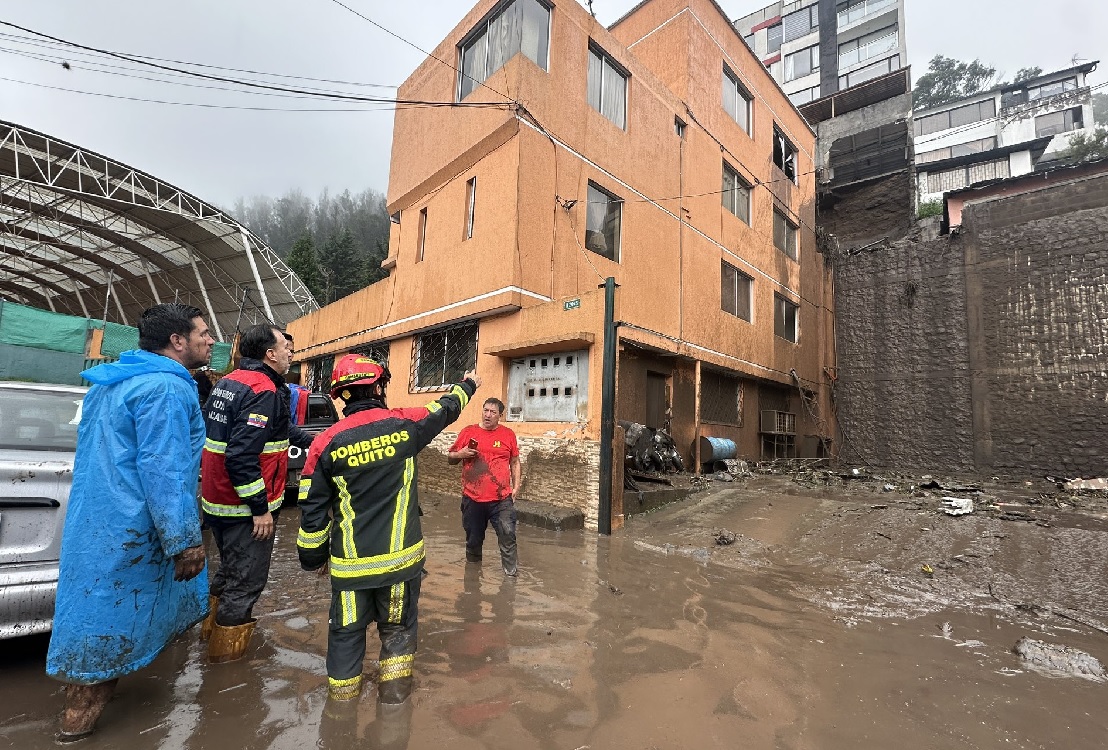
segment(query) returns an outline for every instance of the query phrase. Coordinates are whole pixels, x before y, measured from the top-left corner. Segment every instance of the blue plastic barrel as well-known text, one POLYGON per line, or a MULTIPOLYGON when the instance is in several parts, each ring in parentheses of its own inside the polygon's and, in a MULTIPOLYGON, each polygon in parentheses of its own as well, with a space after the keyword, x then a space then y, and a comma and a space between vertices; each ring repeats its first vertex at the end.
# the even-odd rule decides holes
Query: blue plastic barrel
POLYGON ((700 441, 700 459, 702 463, 706 463, 735 458, 737 451, 736 443, 732 440, 724 438, 705 436, 701 436, 700 441))

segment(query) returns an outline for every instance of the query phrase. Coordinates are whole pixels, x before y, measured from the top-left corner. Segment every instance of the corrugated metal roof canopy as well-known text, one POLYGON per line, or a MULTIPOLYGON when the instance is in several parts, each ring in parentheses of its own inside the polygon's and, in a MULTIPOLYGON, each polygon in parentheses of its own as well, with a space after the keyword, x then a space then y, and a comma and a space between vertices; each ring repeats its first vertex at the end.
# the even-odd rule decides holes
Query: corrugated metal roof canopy
POLYGON ((143 309, 159 302, 183 301, 204 309, 220 340, 229 340, 236 326, 267 319, 282 326, 319 306, 301 280, 268 246, 223 211, 159 179, 101 155, 21 126, 0 121, 0 299, 83 317, 104 318, 134 326, 143 309))

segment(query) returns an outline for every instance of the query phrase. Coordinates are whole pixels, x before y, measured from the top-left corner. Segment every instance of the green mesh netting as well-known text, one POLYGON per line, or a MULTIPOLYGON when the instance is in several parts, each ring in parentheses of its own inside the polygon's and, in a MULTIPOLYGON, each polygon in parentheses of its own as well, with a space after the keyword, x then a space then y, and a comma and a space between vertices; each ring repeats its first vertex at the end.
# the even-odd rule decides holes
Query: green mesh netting
POLYGON ((0 301, 0 343, 84 355, 89 327, 89 320, 29 307, 13 303, 0 301))
POLYGON ((139 342, 139 333, 137 328, 116 323, 109 322, 103 323, 97 321, 98 326, 103 325, 103 340, 100 348, 102 356, 114 359, 118 358, 122 352, 137 349, 139 342))
POLYGON ((211 359, 211 368, 218 372, 224 372, 229 368, 232 348, 231 344, 223 343, 216 343, 213 347, 211 359))

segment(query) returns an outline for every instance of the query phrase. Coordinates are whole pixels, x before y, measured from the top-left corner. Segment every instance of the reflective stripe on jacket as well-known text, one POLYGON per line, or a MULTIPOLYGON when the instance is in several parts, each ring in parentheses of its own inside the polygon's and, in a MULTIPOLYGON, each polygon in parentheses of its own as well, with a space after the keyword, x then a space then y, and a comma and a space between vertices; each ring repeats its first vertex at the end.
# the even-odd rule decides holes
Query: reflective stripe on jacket
MULTIPOLYGON (((208 515, 216 518, 245 520, 279 509, 286 484, 290 433, 289 396, 282 378, 259 361, 243 357, 239 368, 220 380, 215 386, 205 406, 206 439, 201 462, 202 509, 208 515)), ((300 445, 310 443, 310 436, 293 427, 293 436, 300 445)))
POLYGON ((468 379, 423 408, 387 409, 377 400, 353 402, 345 409, 346 417, 316 437, 307 455, 300 486, 301 526, 296 543, 302 568, 312 571, 329 562, 333 589, 346 590, 384 587, 412 579, 423 570, 425 551, 418 511, 416 457, 419 451, 458 417, 477 387, 468 379))

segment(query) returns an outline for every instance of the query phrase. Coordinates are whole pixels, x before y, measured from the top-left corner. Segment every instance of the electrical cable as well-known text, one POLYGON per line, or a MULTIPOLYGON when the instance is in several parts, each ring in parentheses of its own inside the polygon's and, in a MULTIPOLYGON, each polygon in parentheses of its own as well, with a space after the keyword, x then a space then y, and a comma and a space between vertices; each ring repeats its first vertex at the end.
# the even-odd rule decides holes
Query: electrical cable
POLYGON ((1 81, 66 92, 106 98, 148 103, 178 106, 188 106, 211 109, 268 112, 367 112, 390 111, 413 108, 461 107, 488 108, 500 108, 507 109, 512 106, 508 103, 478 103, 470 104, 422 102, 395 103, 391 106, 342 108, 338 107, 302 108, 262 107, 234 105, 222 105, 210 103, 172 101, 88 91, 55 86, 5 77, 0 77, 1 81))
POLYGON ((493 88, 484 82, 468 75, 451 63, 444 60, 427 51, 410 41, 390 30, 346 4, 340 0, 331 0, 336 4, 388 34, 410 46, 430 58, 448 67, 457 73, 471 80, 508 101, 512 101, 507 95, 493 88))
POLYGON ((323 94, 309 89, 289 87, 238 79, 169 66, 100 48, 90 46, 56 37, 8 22, 0 19, 0 25, 9 27, 65 45, 165 71, 187 75, 202 79, 285 93, 298 94, 331 100, 380 104, 447 106, 506 106, 500 103, 479 103, 469 104, 454 102, 440 102, 421 100, 406 100, 395 98, 353 95, 343 95, 323 94))
MULTIPOLYGON (((318 83, 328 83, 359 87, 397 89, 398 85, 360 82, 310 77, 253 70, 171 59, 135 53, 128 53, 130 57, 210 69, 242 73, 277 78, 308 81, 318 83)), ((77 55, 82 57, 97 58, 96 54, 77 51, 72 50, 68 45, 41 41, 32 37, 0 32, 0 40, 48 49, 57 50, 65 49, 72 55, 77 55)))

